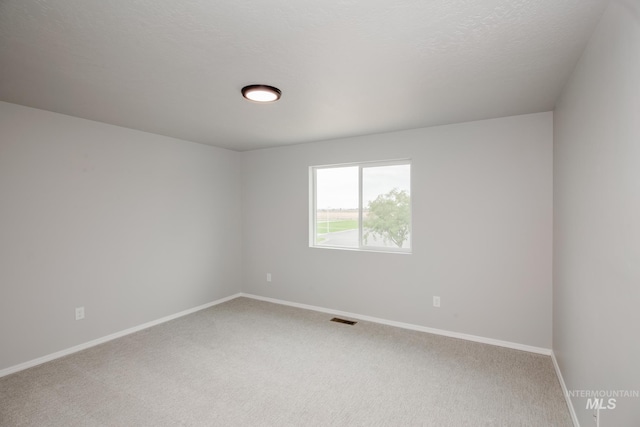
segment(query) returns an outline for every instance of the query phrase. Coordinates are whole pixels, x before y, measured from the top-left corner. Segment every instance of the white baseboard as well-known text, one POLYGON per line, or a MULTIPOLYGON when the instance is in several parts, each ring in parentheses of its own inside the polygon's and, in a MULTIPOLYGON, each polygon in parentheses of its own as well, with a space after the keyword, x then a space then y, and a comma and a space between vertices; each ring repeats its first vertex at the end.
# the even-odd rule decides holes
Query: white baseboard
POLYGON ((321 307, 298 303, 250 294, 242 293, 238 295, 240 296, 273 303, 332 314, 396 327, 439 335, 492 345, 545 355, 552 355, 551 349, 543 348, 489 338, 443 330, 422 326, 389 320, 363 315, 330 309, 321 307))
POLYGON ((4 376, 30 368, 71 354, 119 338, 177 318, 182 317, 207 308, 223 303, 243 295, 238 293, 224 298, 189 309, 152 321, 121 331, 60 351, 35 359, 7 368, 0 370, 0 378, 4 376))
MULTIPOLYGON (((240 297, 244 297, 284 305, 336 315, 412 330, 487 344, 540 354, 552 356, 556 370, 566 397, 566 388, 551 349, 537 347, 516 343, 438 329, 406 323, 394 321, 321 307, 304 304, 244 293, 239 293, 199 306, 118 332, 63 350, 4 369, 0 371, 0 378, 7 375, 39 365, 74 353, 148 328, 231 300, 240 297)), ((574 423, 578 427, 576 416, 570 401, 567 400, 574 423)))
POLYGON ((574 426, 575 427, 580 427, 576 412, 570 397, 565 383, 559 366, 554 352, 552 350, 551 356, 556 373, 561 386, 562 391, 566 401, 574 426))

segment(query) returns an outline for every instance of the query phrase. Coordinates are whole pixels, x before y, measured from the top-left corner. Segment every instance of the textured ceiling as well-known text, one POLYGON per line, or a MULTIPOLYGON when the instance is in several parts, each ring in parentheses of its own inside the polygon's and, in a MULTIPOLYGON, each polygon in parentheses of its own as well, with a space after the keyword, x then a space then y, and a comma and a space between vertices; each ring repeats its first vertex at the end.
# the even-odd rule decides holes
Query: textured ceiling
POLYGON ((0 100, 207 144, 242 150, 552 110, 560 89, 573 68, 605 6, 607 0, 294 0, 0 0, 0 100), (284 94, 279 103, 260 105, 244 101, 239 89, 254 82, 278 86, 284 94))

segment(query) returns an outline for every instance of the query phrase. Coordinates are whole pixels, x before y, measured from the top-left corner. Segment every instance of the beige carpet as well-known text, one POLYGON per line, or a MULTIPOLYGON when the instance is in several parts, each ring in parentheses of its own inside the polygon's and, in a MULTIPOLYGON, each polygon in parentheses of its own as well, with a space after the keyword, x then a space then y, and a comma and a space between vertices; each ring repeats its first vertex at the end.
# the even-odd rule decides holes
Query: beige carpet
POLYGON ((571 426, 571 420, 550 357, 359 321, 355 326, 330 322, 331 315, 241 298, 0 379, 0 426, 417 426, 571 426))

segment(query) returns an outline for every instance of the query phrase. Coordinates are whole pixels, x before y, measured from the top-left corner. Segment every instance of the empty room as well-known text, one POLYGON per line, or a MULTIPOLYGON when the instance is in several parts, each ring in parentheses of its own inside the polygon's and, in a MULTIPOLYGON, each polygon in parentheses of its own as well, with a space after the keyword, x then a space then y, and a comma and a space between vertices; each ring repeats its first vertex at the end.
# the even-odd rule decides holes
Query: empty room
POLYGON ((640 4, 637 0, 314 1, 95 0, 0 0, 0 426, 569 426, 636 427, 640 425, 640 4))

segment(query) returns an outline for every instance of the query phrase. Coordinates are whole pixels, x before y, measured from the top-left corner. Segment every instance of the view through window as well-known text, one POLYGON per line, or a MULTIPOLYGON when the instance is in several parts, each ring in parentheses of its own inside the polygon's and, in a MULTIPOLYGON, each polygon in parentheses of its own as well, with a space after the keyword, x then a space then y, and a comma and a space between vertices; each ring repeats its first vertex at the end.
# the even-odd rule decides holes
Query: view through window
POLYGON ((411 250, 411 197, 410 162, 405 160, 332 166, 319 166, 311 168, 311 177, 313 181, 311 239, 311 246, 407 252, 411 250))

